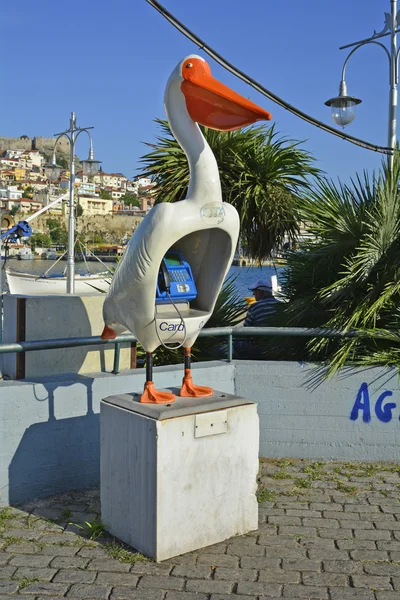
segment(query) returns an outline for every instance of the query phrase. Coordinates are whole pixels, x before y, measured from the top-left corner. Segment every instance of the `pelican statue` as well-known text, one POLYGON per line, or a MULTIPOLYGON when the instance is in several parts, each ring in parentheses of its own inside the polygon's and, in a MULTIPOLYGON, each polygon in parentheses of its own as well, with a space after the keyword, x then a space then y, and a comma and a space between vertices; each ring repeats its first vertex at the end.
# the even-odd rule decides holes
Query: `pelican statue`
POLYGON ((190 181, 186 199, 173 203, 160 203, 151 210, 134 233, 117 268, 103 306, 104 328, 101 339, 112 339, 127 329, 133 333, 146 351, 146 380, 140 401, 148 403, 169 403, 175 401, 175 395, 155 389, 152 377, 152 354, 159 345, 173 344, 184 347, 184 378, 179 395, 193 397, 213 395, 213 389, 193 384, 191 373, 191 349, 202 328, 211 316, 221 287, 232 262, 239 235, 239 217, 235 208, 222 200, 219 172, 215 158, 200 129, 198 124, 221 131, 232 131, 249 125, 260 120, 270 120, 272 115, 213 78, 208 63, 198 55, 189 55, 176 66, 167 83, 164 100, 165 109, 172 133, 186 154, 190 169, 190 181), (191 276, 196 293, 189 302, 169 295, 168 283, 163 276, 168 252, 173 265, 179 263, 181 256, 190 266, 177 288, 186 292, 190 287, 184 282, 191 276), (156 302, 156 295, 162 283, 168 300, 156 302))

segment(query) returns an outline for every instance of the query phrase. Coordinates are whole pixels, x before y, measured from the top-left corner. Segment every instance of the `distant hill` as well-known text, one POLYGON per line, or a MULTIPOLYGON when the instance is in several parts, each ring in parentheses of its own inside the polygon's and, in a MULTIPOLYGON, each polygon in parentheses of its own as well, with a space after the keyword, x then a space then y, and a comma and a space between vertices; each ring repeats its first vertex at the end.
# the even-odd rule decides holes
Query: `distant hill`
MULTIPOLYGON (((38 136, 31 138, 24 135, 18 138, 8 137, 0 137, 0 152, 7 150, 38 150, 44 155, 47 161, 51 160, 56 138, 49 138, 38 136)), ((66 168, 69 163, 70 144, 67 138, 64 137, 59 139, 57 146, 57 155, 62 157, 60 164, 66 168)), ((76 166, 79 167, 79 159, 75 157, 76 166)))

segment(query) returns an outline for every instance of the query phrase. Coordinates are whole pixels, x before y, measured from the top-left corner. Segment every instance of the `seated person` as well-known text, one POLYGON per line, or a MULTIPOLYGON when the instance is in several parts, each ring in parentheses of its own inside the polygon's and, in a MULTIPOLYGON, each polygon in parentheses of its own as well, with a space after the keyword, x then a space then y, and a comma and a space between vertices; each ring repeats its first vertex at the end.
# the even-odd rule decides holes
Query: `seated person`
MULTIPOLYGON (((259 327, 266 326, 268 319, 274 312, 279 302, 272 294, 272 288, 268 280, 261 279, 256 282, 249 288, 253 293, 256 301, 250 304, 246 317, 243 324, 244 327, 259 327)), ((261 338, 251 338, 245 337, 236 339, 234 345, 234 351, 235 357, 240 358, 247 359, 261 358, 262 350, 265 345, 265 341, 261 338)))
POLYGON ((268 318, 274 311, 279 301, 273 297, 272 288, 268 280, 261 279, 254 283, 249 289, 253 292, 256 302, 250 304, 246 317, 243 324, 244 327, 252 327, 263 326, 268 318))

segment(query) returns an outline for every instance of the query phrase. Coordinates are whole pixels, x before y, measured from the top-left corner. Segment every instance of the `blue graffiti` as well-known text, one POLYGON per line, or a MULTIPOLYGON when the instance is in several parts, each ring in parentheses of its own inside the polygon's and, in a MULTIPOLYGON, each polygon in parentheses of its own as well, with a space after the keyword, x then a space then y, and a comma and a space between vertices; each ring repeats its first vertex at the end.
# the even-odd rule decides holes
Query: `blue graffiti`
MULTIPOLYGON (((359 413, 361 410, 363 422, 368 423, 371 421, 371 405, 369 392, 367 383, 363 382, 358 391, 355 402, 351 411, 350 419, 354 421, 358 419, 359 413)), ((376 416, 381 422, 387 423, 391 421, 393 416, 392 412, 396 407, 396 403, 392 402, 382 403, 389 397, 393 395, 393 391, 386 390, 377 399, 374 407, 376 416)))

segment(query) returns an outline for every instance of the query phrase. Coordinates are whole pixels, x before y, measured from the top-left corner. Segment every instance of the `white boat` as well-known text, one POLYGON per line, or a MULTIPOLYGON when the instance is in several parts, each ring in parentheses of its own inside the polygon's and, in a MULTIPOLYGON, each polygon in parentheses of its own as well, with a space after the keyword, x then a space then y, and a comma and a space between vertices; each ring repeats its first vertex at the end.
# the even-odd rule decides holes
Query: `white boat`
POLYGON ((18 259, 21 260, 32 260, 33 258, 33 254, 30 248, 22 248, 18 255, 18 259))
MULTIPOLYGON (((67 284, 67 280, 66 276, 57 274, 37 275, 17 272, 7 268, 5 269, 9 290, 11 294, 29 295, 59 295, 66 294, 67 284)), ((111 278, 111 274, 105 273, 75 275, 75 294, 90 294, 98 292, 103 293, 109 290, 111 278)))

